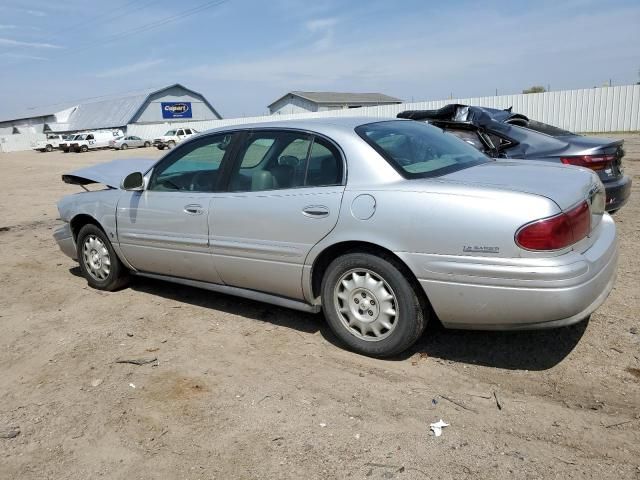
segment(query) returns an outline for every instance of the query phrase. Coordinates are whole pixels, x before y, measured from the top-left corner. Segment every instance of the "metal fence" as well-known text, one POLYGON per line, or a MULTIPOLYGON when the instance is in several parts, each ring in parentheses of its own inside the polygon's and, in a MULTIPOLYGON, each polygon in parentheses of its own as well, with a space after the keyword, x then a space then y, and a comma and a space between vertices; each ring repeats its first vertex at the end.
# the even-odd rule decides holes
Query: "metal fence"
MULTIPOLYGON (((197 122, 188 122, 190 126, 202 131, 218 127, 266 121, 337 116, 364 116, 380 118, 395 117, 400 111, 412 109, 436 109, 451 103, 457 103, 498 108, 513 107, 513 111, 524 114, 534 119, 576 132, 595 133, 640 131, 640 85, 621 86, 539 93, 451 99, 329 111, 325 112, 249 117, 197 122)), ((148 125, 128 125, 128 133, 146 138, 158 137, 176 125, 166 124, 150 124, 148 125)))
MULTIPOLYGON (((587 89, 558 91, 533 94, 524 94, 450 99, 330 111, 324 112, 236 118, 219 120, 188 122, 188 126, 195 128, 200 131, 218 127, 266 121, 337 116, 365 116, 379 118, 395 117, 400 111, 411 109, 436 109, 450 103, 457 103, 498 108, 513 107, 513 111, 524 114, 534 119, 576 132, 589 133, 623 132, 640 131, 640 85, 630 85, 587 89)), ((161 135, 178 124, 158 123, 156 124, 132 124, 127 126, 127 133, 150 139, 161 135)), ((0 151, 27 150, 34 138, 27 135, 0 136, 0 151)))

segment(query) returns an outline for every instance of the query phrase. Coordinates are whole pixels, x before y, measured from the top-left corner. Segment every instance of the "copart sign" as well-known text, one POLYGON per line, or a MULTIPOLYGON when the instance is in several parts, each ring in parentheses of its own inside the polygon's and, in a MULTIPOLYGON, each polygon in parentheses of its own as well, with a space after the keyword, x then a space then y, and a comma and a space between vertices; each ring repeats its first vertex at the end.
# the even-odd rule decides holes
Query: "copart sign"
POLYGON ((192 118, 192 113, 191 102, 161 102, 162 113, 162 117, 166 119, 183 118, 192 118))

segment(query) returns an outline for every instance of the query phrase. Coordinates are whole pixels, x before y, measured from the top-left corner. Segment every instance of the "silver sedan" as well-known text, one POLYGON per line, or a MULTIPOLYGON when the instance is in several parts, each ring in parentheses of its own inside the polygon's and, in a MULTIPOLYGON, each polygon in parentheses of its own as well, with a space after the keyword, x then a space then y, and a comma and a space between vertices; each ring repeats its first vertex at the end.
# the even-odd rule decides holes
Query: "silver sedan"
POLYGON ((583 320, 602 304, 613 287, 618 253, 615 224, 604 210, 604 189, 596 173, 584 168, 529 161, 494 161, 444 130, 416 121, 345 118, 276 122, 229 127, 203 132, 173 149, 158 161, 122 160, 83 169, 63 176, 65 182, 79 184, 100 183, 110 188, 66 196, 57 205, 64 224, 53 234, 63 252, 77 260, 90 286, 112 291, 123 287, 131 275, 161 279, 311 312, 323 311, 331 328, 347 347, 367 355, 390 356, 409 348, 422 334, 428 322, 438 319, 445 327, 472 329, 527 329, 559 327, 583 320))
POLYGON ((152 143, 148 140, 145 140, 137 136, 121 136, 109 141, 109 146, 113 148, 118 149, 125 150, 129 148, 135 148, 150 147, 152 143))

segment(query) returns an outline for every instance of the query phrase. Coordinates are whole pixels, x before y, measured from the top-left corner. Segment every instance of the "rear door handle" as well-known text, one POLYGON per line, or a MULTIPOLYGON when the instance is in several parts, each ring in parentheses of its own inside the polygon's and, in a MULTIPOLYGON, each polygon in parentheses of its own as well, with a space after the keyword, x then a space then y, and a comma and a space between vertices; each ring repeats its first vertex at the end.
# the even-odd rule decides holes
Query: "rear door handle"
POLYGON ((198 204, 187 204, 189 205, 185 205, 184 210, 183 210, 186 214, 195 215, 199 215, 203 213, 203 209, 202 205, 198 204))
POLYGON ((313 205, 305 207, 302 211, 303 215, 314 218, 318 218, 327 217, 330 212, 328 207, 321 205, 313 205))

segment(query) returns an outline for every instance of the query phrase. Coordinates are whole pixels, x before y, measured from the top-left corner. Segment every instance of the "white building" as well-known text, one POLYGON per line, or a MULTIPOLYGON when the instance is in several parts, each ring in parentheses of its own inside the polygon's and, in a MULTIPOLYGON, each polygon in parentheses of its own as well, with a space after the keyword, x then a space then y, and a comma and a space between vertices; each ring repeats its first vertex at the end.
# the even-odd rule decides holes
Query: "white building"
POLYGON ((379 93, 358 93, 336 92, 310 92, 294 91, 286 94, 278 99, 268 106, 271 114, 289 114, 335 110, 382 105, 400 104, 403 100, 379 93))

